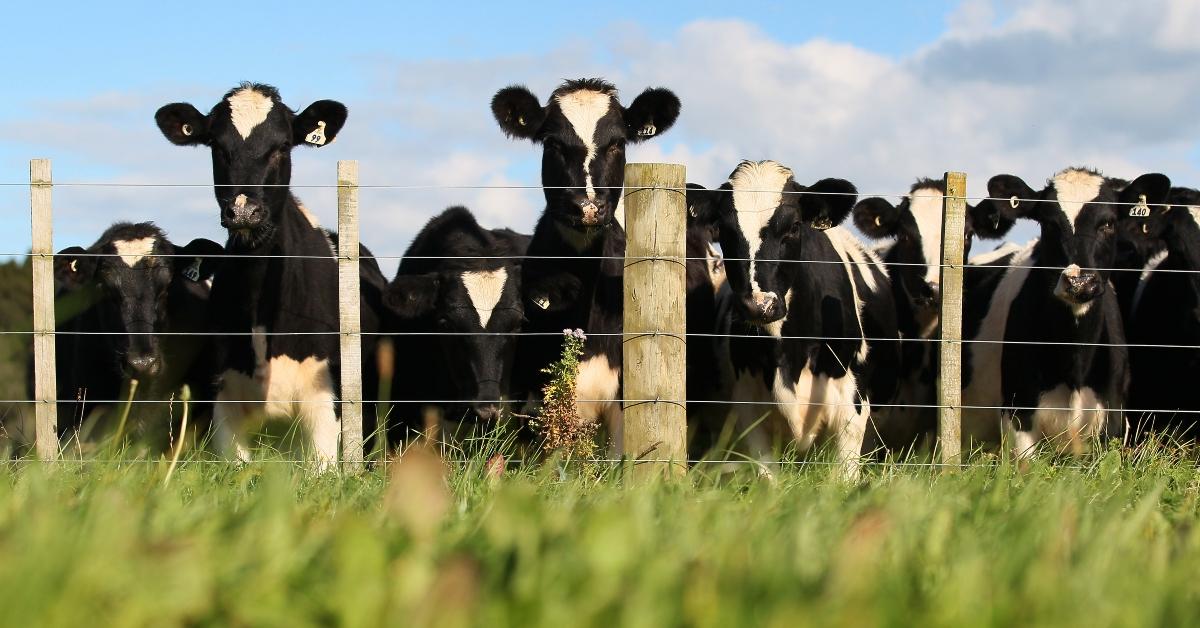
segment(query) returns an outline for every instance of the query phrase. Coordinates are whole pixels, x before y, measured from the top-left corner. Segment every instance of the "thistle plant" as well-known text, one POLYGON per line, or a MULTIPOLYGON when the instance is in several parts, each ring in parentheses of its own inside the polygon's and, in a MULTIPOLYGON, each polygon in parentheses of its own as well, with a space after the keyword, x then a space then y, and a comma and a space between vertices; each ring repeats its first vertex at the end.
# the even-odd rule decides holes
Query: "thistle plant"
POLYGON ((543 404, 539 419, 535 422, 535 426, 547 450, 558 453, 568 458, 594 458, 596 446, 595 441, 596 424, 581 420, 576 405, 576 379, 586 336, 581 329, 564 329, 562 350, 560 358, 541 371, 551 376, 550 380, 543 389, 543 404))

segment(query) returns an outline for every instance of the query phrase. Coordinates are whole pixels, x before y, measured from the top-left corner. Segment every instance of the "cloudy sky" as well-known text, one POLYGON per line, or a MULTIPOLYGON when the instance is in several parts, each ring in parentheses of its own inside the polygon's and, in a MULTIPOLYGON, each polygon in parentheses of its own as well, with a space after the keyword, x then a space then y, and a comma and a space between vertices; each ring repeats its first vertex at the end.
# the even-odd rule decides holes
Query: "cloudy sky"
MULTIPOLYGON (((296 149, 294 185, 331 185, 338 159, 358 159, 363 184, 410 186, 504 186, 537 184, 539 152, 531 145, 504 138, 489 114, 489 97, 506 84, 523 83, 544 99, 565 77, 604 76, 621 88, 626 103, 646 86, 668 86, 681 97, 684 112, 670 133, 630 150, 630 160, 679 162, 687 165, 689 181, 716 186, 742 158, 774 158, 792 167, 801 183, 833 175, 853 180, 864 193, 901 195, 916 177, 965 170, 971 195, 983 195, 987 178, 1002 171, 1020 175, 1035 186, 1065 165, 1090 165, 1122 178, 1159 170, 1181 185, 1200 187, 1200 4, 1194 0, 998 0, 808 3, 653 2, 617 0, 563 7, 558 3, 396 3, 393 9, 366 3, 260 3, 207 0, 182 11, 154 2, 114 2, 85 7, 23 2, 4 11, 9 28, 0 44, 7 88, 0 102, 0 184, 26 182, 30 157, 51 157, 56 181, 200 185, 192 187, 59 187, 55 189, 56 247, 90 243, 112 220, 156 220, 180 243, 200 235, 221 240, 207 151, 169 146, 153 124, 153 112, 164 103, 187 100, 206 112, 235 82, 250 80, 275 84, 294 110, 325 97, 343 101, 351 116, 337 142, 321 149, 296 149)), ((362 191, 363 240, 380 255, 400 255, 427 217, 452 204, 468 204, 488 225, 530 230, 540 207, 540 191, 492 189, 389 190, 362 191)), ((0 185, 0 254, 29 248, 28 189, 0 185)), ((328 224, 335 224, 334 193, 329 188, 304 188, 296 192, 328 224)))

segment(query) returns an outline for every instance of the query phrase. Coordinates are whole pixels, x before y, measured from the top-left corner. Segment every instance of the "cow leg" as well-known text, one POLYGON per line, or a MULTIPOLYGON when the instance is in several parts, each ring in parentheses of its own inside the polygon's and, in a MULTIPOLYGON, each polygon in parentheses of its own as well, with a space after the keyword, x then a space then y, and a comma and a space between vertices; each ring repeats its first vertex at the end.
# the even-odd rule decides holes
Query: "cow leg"
POLYGON ((338 462, 338 449, 340 437, 340 426, 336 412, 333 397, 331 393, 324 399, 311 399, 305 405, 310 407, 302 410, 301 417, 304 428, 309 435, 312 451, 316 458, 318 470, 323 472, 331 469, 338 462))
POLYGON ((864 400, 861 412, 844 412, 842 424, 835 437, 839 466, 843 480, 850 482, 857 481, 861 472, 861 451, 864 438, 866 425, 870 414, 869 407, 864 400))
POLYGON ((264 410, 261 400, 263 391, 255 379, 236 371, 226 371, 221 378, 221 388, 214 405, 212 422, 215 442, 222 455, 243 462, 250 462, 251 454, 246 438, 250 422, 257 415, 260 419, 264 410))

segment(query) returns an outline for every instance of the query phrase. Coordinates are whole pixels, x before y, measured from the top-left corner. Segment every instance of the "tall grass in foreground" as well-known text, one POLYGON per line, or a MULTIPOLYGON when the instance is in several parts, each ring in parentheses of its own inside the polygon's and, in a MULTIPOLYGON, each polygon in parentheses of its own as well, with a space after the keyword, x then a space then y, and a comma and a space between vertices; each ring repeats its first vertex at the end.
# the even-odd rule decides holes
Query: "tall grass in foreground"
POLYGON ((1195 625, 1200 623, 1200 485, 1194 463, 1161 455, 1132 456, 1113 449, 1076 468, 1037 462, 1022 472, 999 463, 946 474, 917 467, 869 466, 861 484, 838 483, 826 466, 785 468, 774 483, 756 479, 753 472, 715 477, 696 471, 680 482, 627 486, 616 468, 584 476, 552 464, 509 470, 497 479, 485 456, 449 465, 424 450, 362 476, 316 475, 283 461, 247 465, 184 460, 165 489, 166 461, 13 463, 0 466, 0 624, 16 626, 150 626, 483 625, 487 626, 1122 625, 1195 625))

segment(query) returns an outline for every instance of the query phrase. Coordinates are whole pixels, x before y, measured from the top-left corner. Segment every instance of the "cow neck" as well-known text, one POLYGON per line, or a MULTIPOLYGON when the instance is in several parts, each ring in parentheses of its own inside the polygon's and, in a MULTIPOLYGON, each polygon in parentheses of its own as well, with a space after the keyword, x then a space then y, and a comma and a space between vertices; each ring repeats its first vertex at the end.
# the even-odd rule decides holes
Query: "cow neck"
POLYGON ((1175 270, 1198 271, 1185 273, 1186 279, 1194 294, 1200 295, 1200 229, 1192 215, 1183 208, 1173 208, 1170 213, 1171 217, 1169 226, 1163 234, 1167 246, 1168 258, 1164 266, 1175 270))
POLYGON ((331 242, 327 233, 312 223, 294 196, 289 194, 271 239, 252 253, 267 257, 238 257, 233 271, 245 285, 245 294, 250 295, 252 324, 274 331, 325 331, 338 328, 336 288, 336 269, 331 242))

